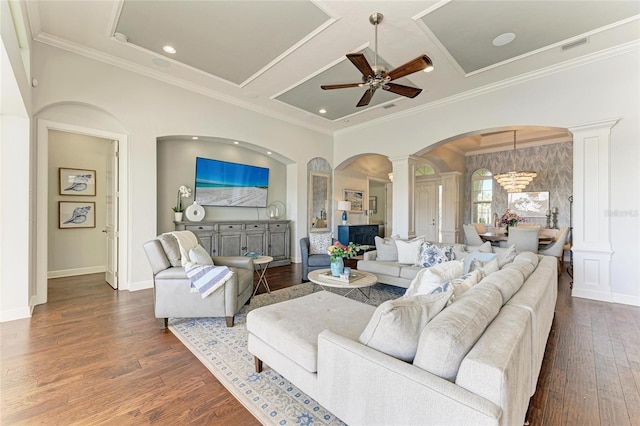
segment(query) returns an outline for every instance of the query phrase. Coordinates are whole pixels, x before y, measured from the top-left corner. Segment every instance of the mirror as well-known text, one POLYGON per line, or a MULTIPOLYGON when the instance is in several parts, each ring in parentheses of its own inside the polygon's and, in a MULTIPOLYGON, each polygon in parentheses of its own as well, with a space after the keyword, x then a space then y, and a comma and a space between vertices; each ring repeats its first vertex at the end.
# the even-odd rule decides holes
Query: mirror
POLYGON ((309 178, 309 203, 308 208, 309 228, 313 230, 331 229, 329 209, 330 209, 329 201, 330 175, 325 173, 311 172, 309 178))

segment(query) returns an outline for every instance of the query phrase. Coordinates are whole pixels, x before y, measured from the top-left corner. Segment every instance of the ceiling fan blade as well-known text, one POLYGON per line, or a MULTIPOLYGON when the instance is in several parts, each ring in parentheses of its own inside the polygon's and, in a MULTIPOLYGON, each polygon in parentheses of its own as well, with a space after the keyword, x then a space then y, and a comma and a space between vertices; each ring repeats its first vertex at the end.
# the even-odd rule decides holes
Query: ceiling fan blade
POLYGON ((361 86, 364 83, 346 83, 344 84, 339 84, 323 85, 322 84, 321 89, 325 90, 336 89, 348 88, 361 86))
POLYGON ((371 88, 369 88, 364 94, 356 106, 357 107, 365 106, 369 104, 375 91, 375 89, 371 88))
POLYGON ((414 98, 419 95, 422 91, 422 89, 401 85, 394 83, 387 83, 386 88, 384 85, 382 89, 410 98, 414 98))
POLYGON ((424 69, 432 65, 431 59, 426 55, 422 55, 392 70, 385 74, 385 77, 389 77, 391 81, 405 76, 424 69))
POLYGON ((368 62, 364 54, 360 53, 353 53, 345 55, 356 67, 362 73, 364 77, 374 77, 375 73, 368 62))

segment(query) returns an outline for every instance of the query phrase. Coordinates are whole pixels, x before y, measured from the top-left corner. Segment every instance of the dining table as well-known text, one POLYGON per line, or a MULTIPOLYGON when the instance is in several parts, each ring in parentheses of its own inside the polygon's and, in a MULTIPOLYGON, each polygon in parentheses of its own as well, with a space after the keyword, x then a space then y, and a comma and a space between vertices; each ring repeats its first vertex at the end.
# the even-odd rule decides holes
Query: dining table
MULTIPOLYGON (((479 235, 482 240, 491 242, 492 244, 497 243, 508 240, 508 233, 490 232, 486 232, 484 233, 480 233, 479 235)), ((541 232, 538 237, 539 241, 539 246, 543 247, 552 243, 556 240, 554 237, 545 233, 541 232)))

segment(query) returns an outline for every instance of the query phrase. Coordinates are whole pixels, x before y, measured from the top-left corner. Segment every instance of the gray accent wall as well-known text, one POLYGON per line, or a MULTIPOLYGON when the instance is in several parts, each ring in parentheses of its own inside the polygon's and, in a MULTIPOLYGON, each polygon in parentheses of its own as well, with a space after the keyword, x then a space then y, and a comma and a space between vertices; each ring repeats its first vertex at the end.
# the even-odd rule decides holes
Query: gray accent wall
MULTIPOLYGON (((572 194, 573 182, 573 142, 565 142, 557 144, 553 144, 517 149, 516 160, 517 170, 535 171, 538 175, 524 191, 550 191, 550 208, 558 207, 558 227, 570 224, 570 205, 569 198, 572 194)), ((476 170, 485 168, 491 171, 494 175, 510 171, 513 167, 513 150, 494 153, 474 155, 465 157, 464 212, 464 223, 471 223, 471 176, 476 170)), ((507 207, 508 194, 494 179, 493 192, 492 215, 495 211, 500 215, 507 207)), ((529 223, 534 223, 546 224, 546 218, 530 219, 529 223)))

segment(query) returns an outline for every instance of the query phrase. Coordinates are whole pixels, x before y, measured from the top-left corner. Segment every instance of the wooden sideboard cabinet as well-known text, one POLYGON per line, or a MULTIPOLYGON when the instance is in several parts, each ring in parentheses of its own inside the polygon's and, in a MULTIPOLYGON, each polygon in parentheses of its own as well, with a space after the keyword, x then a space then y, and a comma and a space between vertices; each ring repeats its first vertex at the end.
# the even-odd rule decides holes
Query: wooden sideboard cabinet
POLYGON ((361 245, 375 245, 375 236, 379 236, 379 225, 338 225, 338 239, 342 245, 346 245, 350 242, 361 245))
POLYGON ((271 266, 281 266, 290 264, 290 221, 270 220, 266 221, 221 221, 213 222, 209 221, 195 222, 184 221, 175 223, 175 230, 188 230, 193 232, 198 238, 202 246, 213 256, 240 256, 247 252, 255 252, 270 256, 274 259, 271 266))

